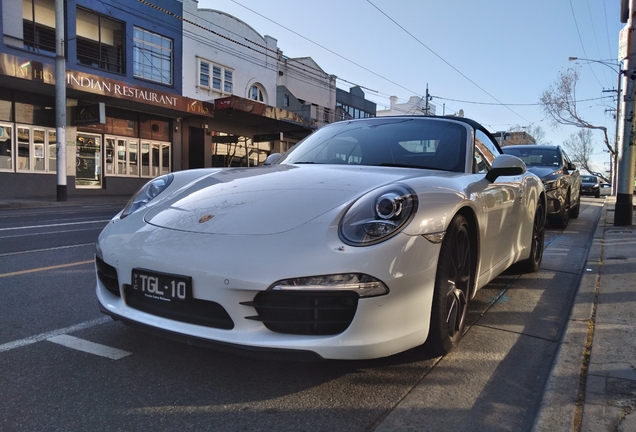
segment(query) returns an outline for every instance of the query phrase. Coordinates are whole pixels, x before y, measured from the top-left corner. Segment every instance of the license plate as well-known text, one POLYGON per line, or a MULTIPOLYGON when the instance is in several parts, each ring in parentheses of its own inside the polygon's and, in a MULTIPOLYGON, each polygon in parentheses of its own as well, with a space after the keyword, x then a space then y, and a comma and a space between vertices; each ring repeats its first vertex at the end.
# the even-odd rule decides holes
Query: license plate
POLYGON ((192 278, 188 276, 184 276, 145 270, 136 268, 132 270, 132 293, 152 299, 169 302, 174 301, 186 301, 192 298, 192 278))

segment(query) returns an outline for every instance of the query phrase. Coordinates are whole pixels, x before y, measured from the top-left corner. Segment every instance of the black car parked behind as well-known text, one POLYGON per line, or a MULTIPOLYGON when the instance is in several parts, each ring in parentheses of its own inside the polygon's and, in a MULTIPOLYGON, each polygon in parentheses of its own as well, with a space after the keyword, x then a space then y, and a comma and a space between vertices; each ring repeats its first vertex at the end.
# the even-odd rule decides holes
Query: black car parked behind
POLYGON ((582 182, 581 189, 581 195, 590 195, 599 198, 600 196, 600 182, 597 176, 591 175, 582 175, 581 178, 582 182))
POLYGON ((560 146, 548 145, 510 145, 502 148, 503 153, 518 157, 524 161, 529 171, 541 178, 546 191, 548 207, 548 221, 551 226, 558 228, 566 228, 570 218, 577 218, 579 214, 580 204, 581 178, 580 173, 560 146))

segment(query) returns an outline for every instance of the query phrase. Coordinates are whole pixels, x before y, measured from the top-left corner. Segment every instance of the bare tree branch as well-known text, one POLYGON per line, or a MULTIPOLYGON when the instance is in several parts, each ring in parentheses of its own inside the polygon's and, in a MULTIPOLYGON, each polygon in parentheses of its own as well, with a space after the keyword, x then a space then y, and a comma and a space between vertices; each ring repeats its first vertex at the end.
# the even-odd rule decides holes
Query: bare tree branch
MULTIPOLYGON (((600 130, 603 134, 603 141, 612 158, 614 168, 613 172, 616 173, 617 155, 617 148, 610 143, 606 127, 592 124, 585 120, 578 114, 577 107, 576 87, 578 82, 579 76, 577 71, 573 69, 567 69, 566 71, 561 72, 555 83, 546 89, 542 94, 539 101, 543 110, 552 122, 553 126, 566 125, 588 130, 600 130)), ((576 140, 572 140, 571 144, 583 145, 584 140, 579 136, 576 140)), ((575 153, 571 148, 571 153, 575 153)))
POLYGON ((567 125, 585 129, 598 130, 602 131, 605 145, 613 157, 616 153, 616 149, 610 144, 606 127, 592 124, 583 119, 578 113, 577 108, 576 87, 579 77, 578 72, 573 69, 568 69, 564 72, 561 72, 559 77, 556 82, 543 92, 540 98, 540 103, 544 112, 548 115, 554 125, 567 125))

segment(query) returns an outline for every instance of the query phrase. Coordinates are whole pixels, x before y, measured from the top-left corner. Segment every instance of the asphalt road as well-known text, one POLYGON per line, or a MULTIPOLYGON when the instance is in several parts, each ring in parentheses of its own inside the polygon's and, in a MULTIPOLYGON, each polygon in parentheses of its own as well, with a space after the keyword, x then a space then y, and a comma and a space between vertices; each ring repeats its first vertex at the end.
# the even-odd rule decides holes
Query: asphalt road
POLYGON ((462 430, 521 431, 530 430, 584 266, 603 200, 583 198, 580 217, 564 230, 547 230, 543 265, 540 273, 523 275, 510 271, 482 289, 471 303, 468 332, 456 350, 440 359, 417 349, 381 360, 303 363, 252 359, 182 344, 141 333, 100 314, 94 292, 93 244, 102 227, 120 208, 109 204, 0 210, 0 431, 325 431, 462 430))

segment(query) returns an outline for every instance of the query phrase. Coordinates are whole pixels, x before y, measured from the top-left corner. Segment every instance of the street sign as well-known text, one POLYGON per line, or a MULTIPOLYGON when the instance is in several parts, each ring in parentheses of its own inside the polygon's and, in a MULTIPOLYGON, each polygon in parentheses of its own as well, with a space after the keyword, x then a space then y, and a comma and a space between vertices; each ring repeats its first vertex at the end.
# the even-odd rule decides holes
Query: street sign
POLYGON ((225 136, 217 136, 215 135, 211 137, 211 142, 214 143, 238 143, 239 138, 240 137, 231 135, 225 136))
POLYGON ((79 125, 106 124, 105 107, 105 103, 94 103, 96 104, 82 105, 72 107, 71 112, 72 113, 71 124, 76 126, 79 125))
POLYGON ((620 30, 619 35, 618 59, 619 62, 624 60, 628 57, 629 49, 629 29, 627 25, 620 30))

